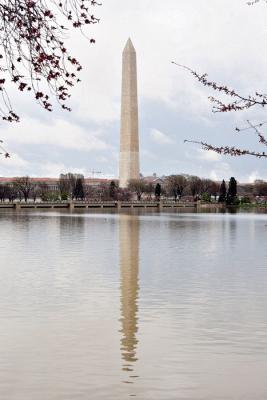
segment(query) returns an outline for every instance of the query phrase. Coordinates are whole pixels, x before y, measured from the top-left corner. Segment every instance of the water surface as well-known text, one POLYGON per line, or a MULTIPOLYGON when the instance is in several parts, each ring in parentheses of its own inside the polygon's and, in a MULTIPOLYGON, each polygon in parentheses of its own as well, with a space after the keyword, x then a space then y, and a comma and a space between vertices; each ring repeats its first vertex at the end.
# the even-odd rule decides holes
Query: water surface
POLYGON ((262 400, 267 398, 267 214, 162 213, 134 214, 121 213, 105 214, 53 212, 6 212, 0 212, 0 361, 0 400, 95 400, 136 398, 154 400, 262 400))

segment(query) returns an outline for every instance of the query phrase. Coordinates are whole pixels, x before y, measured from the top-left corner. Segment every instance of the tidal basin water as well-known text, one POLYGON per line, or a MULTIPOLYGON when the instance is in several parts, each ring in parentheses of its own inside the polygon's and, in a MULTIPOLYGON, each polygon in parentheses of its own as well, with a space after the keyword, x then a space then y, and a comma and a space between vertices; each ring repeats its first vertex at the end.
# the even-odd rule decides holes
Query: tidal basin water
POLYGON ((118 214, 100 213, 0 212, 0 400, 120 400, 134 397, 144 400, 265 400, 267 396, 267 214, 160 213, 118 214))

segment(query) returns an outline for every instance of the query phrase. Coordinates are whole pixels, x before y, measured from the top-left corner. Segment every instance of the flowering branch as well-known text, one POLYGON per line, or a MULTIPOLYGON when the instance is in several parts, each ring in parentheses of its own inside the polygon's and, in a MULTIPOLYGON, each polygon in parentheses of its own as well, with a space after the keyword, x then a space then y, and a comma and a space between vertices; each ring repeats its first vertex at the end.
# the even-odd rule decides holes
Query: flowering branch
POLYGON ((175 62, 171 62, 174 64, 189 71, 203 86, 210 87, 215 91, 220 92, 235 99, 234 101, 227 104, 223 103, 222 101, 211 96, 209 98, 211 102, 215 104, 213 107, 213 112, 215 113, 219 112, 240 111, 251 108, 256 105, 265 106, 267 105, 267 95, 256 92, 254 96, 249 95, 245 96, 238 94, 235 90, 231 89, 224 85, 221 85, 215 82, 208 80, 208 74, 200 74, 188 67, 175 62))
POLYGON ((241 156, 248 155, 253 156, 259 158, 267 158, 267 154, 264 152, 259 152, 241 149, 239 149, 235 147, 224 146, 218 147, 211 145, 202 141, 186 140, 183 141, 185 142, 192 143, 196 144, 201 145, 204 150, 213 151, 217 153, 218 154, 234 156, 241 156))
MULTIPOLYGON (((177 63, 173 61, 172 63, 184 69, 194 76, 194 78, 204 86, 210 88, 216 92, 227 96, 233 100, 226 103, 220 99, 210 96, 209 99, 213 105, 212 110, 215 113, 221 112, 242 111, 249 109, 256 106, 266 107, 267 103, 267 94, 256 92, 252 95, 243 95, 225 85, 221 85, 216 82, 209 80, 207 74, 201 74, 186 66, 177 63)), ((267 154, 264 152, 260 152, 233 147, 225 146, 217 147, 202 141, 186 140, 184 141, 187 142, 194 143, 202 146, 203 149, 216 152, 215 153, 233 156, 239 156, 250 155, 259 158, 266 158, 267 154)), ((240 132, 252 129, 257 136, 260 144, 267 146, 267 140, 264 135, 260 130, 261 127, 267 123, 266 121, 259 124, 253 124, 248 120, 248 127, 242 128, 236 128, 236 132, 240 132)), ((246 3, 251 6, 263 1, 267 4, 267 0, 253 0, 246 3)))
MULTIPOLYGON (((69 91, 79 80, 78 75, 82 68, 78 60, 69 53, 64 43, 68 27, 82 30, 85 25, 95 24, 100 21, 91 12, 94 7, 102 4, 94 0, 0 0, 0 90, 2 97, 2 103, 0 107, 0 116, 3 120, 11 122, 19 122, 19 117, 12 108, 7 91, 8 80, 15 84, 20 92, 32 92, 36 101, 47 111, 52 111, 51 95, 55 97, 63 109, 71 111, 66 102, 70 96, 69 91)), ((89 38, 90 44, 95 42, 94 38, 89 38)))
POLYGON ((259 128, 266 124, 267 122, 263 122, 259 124, 255 125, 254 125, 248 120, 247 119, 248 127, 240 129, 241 128, 236 128, 236 131, 239 132, 240 132, 252 129, 256 135, 257 135, 259 139, 259 143, 263 144, 263 145, 267 146, 267 141, 264 135, 260 132, 259 128))

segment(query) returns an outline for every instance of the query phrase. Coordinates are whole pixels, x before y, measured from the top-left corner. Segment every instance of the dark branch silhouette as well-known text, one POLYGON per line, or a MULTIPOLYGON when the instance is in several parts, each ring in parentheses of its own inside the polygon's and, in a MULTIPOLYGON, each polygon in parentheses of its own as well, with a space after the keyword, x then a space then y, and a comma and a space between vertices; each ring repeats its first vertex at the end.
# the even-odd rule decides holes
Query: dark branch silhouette
POLYGON ((10 158, 10 155, 3 146, 3 144, 2 146, 3 142, 4 141, 0 140, 0 155, 4 155, 5 158, 10 158))
POLYGON ((253 5, 255 5, 257 3, 263 2, 267 3, 267 0, 254 0, 246 3, 250 6, 253 5))

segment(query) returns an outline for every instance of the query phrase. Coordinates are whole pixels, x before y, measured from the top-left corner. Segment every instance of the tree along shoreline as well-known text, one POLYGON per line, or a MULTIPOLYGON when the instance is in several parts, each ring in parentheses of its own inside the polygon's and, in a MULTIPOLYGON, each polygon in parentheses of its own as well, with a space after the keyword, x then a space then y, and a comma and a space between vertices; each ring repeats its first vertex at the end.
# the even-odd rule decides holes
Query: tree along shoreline
POLYGON ((262 205, 267 204, 267 182, 261 181, 257 181, 252 184, 239 184, 233 176, 227 183, 224 179, 221 183, 207 179, 202 179, 196 176, 182 175, 173 175, 161 178, 155 177, 146 177, 130 181, 127 188, 120 188, 118 180, 100 180, 85 178, 81 175, 69 173, 67 174, 62 174, 59 179, 42 179, 26 177, 8 178, 0 178, 0 203, 13 202, 35 202, 39 201, 46 202, 75 201, 92 201, 96 202, 107 201, 171 201, 180 203, 199 202, 206 204, 225 204, 229 205, 258 204, 262 205))

